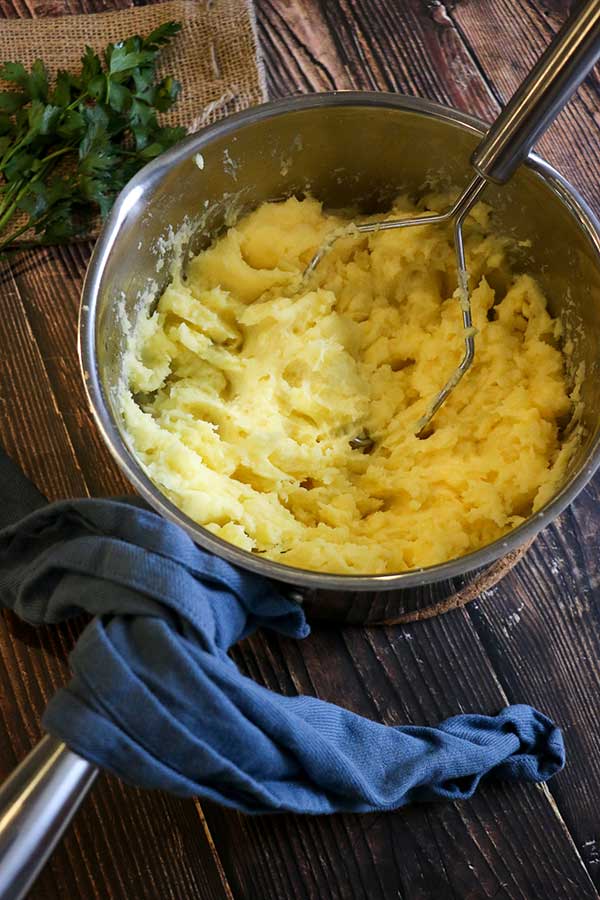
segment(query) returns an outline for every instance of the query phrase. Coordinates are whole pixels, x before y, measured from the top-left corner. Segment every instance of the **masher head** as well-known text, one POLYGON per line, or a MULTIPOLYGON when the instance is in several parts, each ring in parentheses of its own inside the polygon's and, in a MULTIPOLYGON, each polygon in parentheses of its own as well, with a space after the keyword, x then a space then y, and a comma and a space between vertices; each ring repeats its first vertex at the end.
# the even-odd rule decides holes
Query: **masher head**
MULTIPOLYGON (((466 265, 462 227, 465 218, 479 197, 487 181, 478 174, 469 184, 451 207, 445 212, 400 219, 393 219, 361 224, 352 224, 345 228, 336 229, 314 254, 303 273, 303 280, 310 278, 321 261, 339 239, 354 234, 364 234, 400 228, 416 227, 431 224, 441 224, 454 221, 454 241, 457 268, 458 294, 462 316, 464 341, 464 353, 461 362, 432 401, 426 412, 416 424, 414 433, 419 437, 424 436, 425 430, 437 412, 453 391, 470 367, 474 358, 475 348, 471 309, 471 302, 466 265)), ((349 441, 353 449, 369 452, 375 445, 374 439, 365 432, 349 441)))

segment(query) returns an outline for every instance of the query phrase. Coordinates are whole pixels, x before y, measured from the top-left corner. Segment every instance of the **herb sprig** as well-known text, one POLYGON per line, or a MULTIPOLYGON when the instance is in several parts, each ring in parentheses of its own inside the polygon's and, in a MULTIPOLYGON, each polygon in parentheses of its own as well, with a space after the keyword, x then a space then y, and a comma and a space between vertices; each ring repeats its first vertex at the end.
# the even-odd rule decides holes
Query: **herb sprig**
POLYGON ((137 35, 108 46, 100 56, 86 46, 78 75, 61 70, 51 87, 44 63, 37 58, 29 71, 19 62, 6 62, 0 69, 0 79, 11 83, 11 89, 0 93, 0 252, 14 249, 20 236, 33 229, 36 243, 58 243, 87 232, 98 213, 105 218, 118 192, 143 165, 184 137, 185 128, 160 125, 157 115, 172 108, 182 85, 170 75, 157 82, 156 63, 161 49, 182 29, 179 22, 166 22, 146 37, 137 35), (15 224, 15 218, 24 212, 26 221, 15 224))

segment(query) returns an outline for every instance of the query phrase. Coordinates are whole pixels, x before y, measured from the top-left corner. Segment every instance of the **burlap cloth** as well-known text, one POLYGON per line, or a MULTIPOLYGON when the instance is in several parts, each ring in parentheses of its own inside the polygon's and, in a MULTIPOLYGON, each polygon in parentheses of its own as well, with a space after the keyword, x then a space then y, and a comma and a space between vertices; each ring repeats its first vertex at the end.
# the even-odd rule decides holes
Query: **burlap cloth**
MULTIPOLYGON (((38 57, 42 58, 53 75, 57 69, 78 70, 81 53, 87 43, 97 52, 108 44, 138 33, 147 34, 160 24, 170 20, 181 21, 184 29, 161 54, 159 71, 175 75, 182 82, 183 88, 177 104, 161 121, 171 124, 181 124, 193 131, 228 114, 261 102, 266 98, 263 70, 259 57, 252 0, 170 0, 166 2, 111 12, 30 19, 3 20, 0 24, 0 62, 19 61, 30 65, 38 57)), ((11 87, 0 82, 0 90, 11 87)))
MULTIPOLYGON (((183 29, 160 55, 159 73, 172 74, 182 83, 182 90, 175 106, 159 120, 166 124, 183 125, 191 132, 232 113, 266 100, 264 73, 258 50, 254 13, 251 0, 169 0, 161 3, 104 13, 26 19, 4 20, 0 21, 0 62, 19 61, 30 66, 39 56, 45 63, 52 77, 59 68, 78 72, 82 52, 86 44, 98 52, 108 44, 138 33, 147 34, 162 23, 172 20, 182 22, 183 29)), ((0 80, 0 90, 15 88, 0 80)), ((14 218, 13 225, 20 225, 25 219, 14 218)), ((34 235, 27 232, 22 239, 26 241, 34 235)), ((97 233, 99 224, 89 236, 97 233)))

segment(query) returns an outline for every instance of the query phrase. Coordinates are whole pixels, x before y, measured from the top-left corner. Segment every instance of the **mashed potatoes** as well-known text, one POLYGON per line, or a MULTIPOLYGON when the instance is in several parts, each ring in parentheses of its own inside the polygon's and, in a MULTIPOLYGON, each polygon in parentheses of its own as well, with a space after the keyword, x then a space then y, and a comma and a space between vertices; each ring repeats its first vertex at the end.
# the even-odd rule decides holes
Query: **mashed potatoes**
MULTIPOLYGON (((323 260, 310 284, 301 284, 301 272, 317 247, 344 220, 324 212, 316 200, 292 200, 260 206, 191 262, 186 280, 176 272, 153 314, 141 316, 131 337, 122 411, 132 446, 153 481, 190 517, 231 543, 290 565, 328 572, 358 574, 391 573, 439 563, 472 551, 502 536, 547 501, 564 474, 569 447, 561 448, 560 427, 571 413, 559 343, 561 325, 549 315, 541 289, 530 275, 513 275, 510 268, 510 241, 492 231, 487 208, 479 205, 464 227, 477 341, 475 364, 434 419, 429 437, 417 439, 414 426, 461 359, 464 344, 450 229, 429 226, 343 238, 323 260), (366 431, 376 442, 370 455, 350 448, 349 440, 366 431)), ((407 198, 400 198, 392 213, 402 215, 415 210, 407 198)), ((449 198, 427 197, 430 208, 443 208, 449 198)))

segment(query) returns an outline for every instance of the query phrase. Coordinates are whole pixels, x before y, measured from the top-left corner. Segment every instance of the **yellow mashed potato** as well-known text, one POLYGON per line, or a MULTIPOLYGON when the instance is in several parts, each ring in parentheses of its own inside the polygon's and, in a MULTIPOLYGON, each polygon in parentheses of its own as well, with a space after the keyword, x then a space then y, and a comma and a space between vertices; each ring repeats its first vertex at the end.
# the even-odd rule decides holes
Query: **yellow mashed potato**
MULTIPOLYGON (((131 336, 122 411, 130 442, 152 480, 191 518, 233 544, 287 564, 327 572, 357 574, 392 573, 443 562, 488 544, 519 524, 549 498, 564 475, 569 449, 560 445, 560 427, 572 411, 559 344, 561 326, 547 311, 545 298, 532 276, 510 272, 510 240, 493 232, 487 207, 479 204, 465 225, 476 340, 476 362, 435 418, 428 438, 416 438, 415 425, 463 356, 463 335, 451 230, 430 226, 347 237, 337 242, 308 285, 300 277, 313 252, 344 219, 324 212, 317 200, 289 201, 262 205, 192 261, 185 279, 176 271, 153 313, 141 315, 131 336), (366 431, 376 440, 370 455, 350 448, 349 439, 366 431)), ((402 197, 391 212, 403 216, 416 208, 402 197)), ((429 208, 443 208, 449 198, 427 197, 429 208)))

